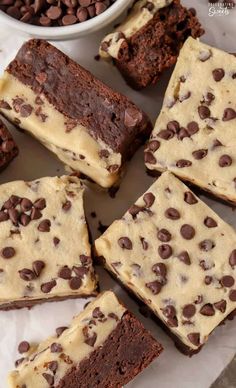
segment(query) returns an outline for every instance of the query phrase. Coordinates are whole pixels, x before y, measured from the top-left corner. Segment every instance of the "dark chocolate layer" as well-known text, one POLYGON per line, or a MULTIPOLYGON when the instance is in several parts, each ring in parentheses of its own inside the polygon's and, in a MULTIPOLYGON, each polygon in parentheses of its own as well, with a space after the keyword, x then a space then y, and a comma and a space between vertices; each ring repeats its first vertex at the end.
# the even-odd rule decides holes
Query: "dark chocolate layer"
POLYGON ((94 350, 92 354, 70 370, 66 375, 54 388, 59 388, 119 388, 126 384, 145 368, 149 365, 151 361, 161 353, 162 347, 130 312, 126 312, 118 324, 116 329, 112 332, 104 343, 102 347, 94 350))
POLYGON ((180 4, 180 0, 175 0, 170 5, 159 10, 152 19, 142 28, 129 39, 124 42, 121 47, 118 59, 114 62, 126 80, 133 88, 140 89, 157 82, 164 70, 168 69, 175 64, 181 48, 186 39, 190 36, 196 38, 202 35, 204 32, 195 14, 195 10, 188 10, 180 4))
POLYGON ((100 138, 116 152, 120 152, 125 160, 129 158, 150 133, 152 126, 147 116, 134 104, 124 96, 114 91, 97 79, 90 73, 46 41, 33 39, 25 43, 19 51, 15 59, 10 64, 7 71, 24 84, 29 86, 37 93, 43 93, 50 103, 54 105, 56 109, 76 123, 81 124, 86 127, 91 135, 96 139, 100 138))
MULTIPOLYGON (((19 151, 17 146, 12 136, 6 127, 0 119, 0 171, 4 170, 13 159, 17 156, 19 151)), ((0 104, 1 106, 1 102, 0 100, 0 104)))

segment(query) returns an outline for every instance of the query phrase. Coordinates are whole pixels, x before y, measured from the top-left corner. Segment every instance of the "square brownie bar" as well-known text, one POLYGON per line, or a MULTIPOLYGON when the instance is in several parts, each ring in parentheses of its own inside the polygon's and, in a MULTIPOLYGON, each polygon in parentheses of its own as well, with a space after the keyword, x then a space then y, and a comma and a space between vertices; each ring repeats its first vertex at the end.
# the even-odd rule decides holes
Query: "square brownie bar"
POLYGON ((180 0, 138 0, 131 9, 126 19, 117 27, 113 33, 107 35, 103 40, 100 47, 100 56, 104 59, 113 59, 115 65, 121 73, 129 85, 135 89, 141 89, 151 84, 155 84, 160 78, 163 72, 174 65, 184 42, 188 36, 192 36, 196 38, 202 35, 204 32, 197 18, 195 9, 187 9, 181 5, 180 0))
POLYGON ((95 241, 97 255, 103 258, 105 267, 130 290, 138 297, 145 302, 159 319, 178 346, 184 353, 190 356, 199 351, 213 330, 236 309, 236 234, 232 227, 227 224, 195 195, 180 181, 169 172, 165 172, 149 189, 127 212, 121 219, 114 222, 101 237, 95 241))
POLYGON ((147 168, 153 172, 169 170, 185 181, 189 181, 212 194, 236 205, 236 133, 235 129, 236 119, 236 97, 235 93, 236 75, 236 58, 232 55, 193 39, 189 38, 182 49, 176 66, 168 86, 165 96, 162 109, 156 123, 145 153, 145 160, 147 168))
POLYGON ((146 367, 161 353, 162 347, 143 326, 118 300, 113 292, 107 290, 89 304, 81 314, 73 318, 72 322, 69 327, 57 328, 58 335, 52 336, 42 343, 22 360, 17 369, 9 374, 8 384, 10 388, 20 387, 35 388, 47 388, 51 385, 55 388, 120 388, 131 380, 146 367))
POLYGON ((0 112, 8 119, 34 136, 53 152, 67 165, 74 171, 79 171, 103 187, 107 188, 117 183, 123 171, 124 164, 134 153, 140 144, 144 142, 152 130, 152 126, 147 116, 134 104, 126 97, 114 91, 97 79, 89 72, 83 68, 53 46, 43 40, 30 40, 22 46, 15 59, 11 62, 0 81, 0 112))
POLYGON ((0 294, 0 310, 6 310, 24 307, 30 307, 37 303, 85 296, 96 295, 96 280, 90 255, 90 247, 83 206, 83 188, 78 178, 65 176, 60 178, 54 177, 44 178, 31 182, 17 181, 4 184, 0 186, 0 294))
POLYGON ((0 171, 3 171, 9 164, 18 154, 19 151, 17 146, 11 134, 8 130, 4 124, 0 119, 0 171))

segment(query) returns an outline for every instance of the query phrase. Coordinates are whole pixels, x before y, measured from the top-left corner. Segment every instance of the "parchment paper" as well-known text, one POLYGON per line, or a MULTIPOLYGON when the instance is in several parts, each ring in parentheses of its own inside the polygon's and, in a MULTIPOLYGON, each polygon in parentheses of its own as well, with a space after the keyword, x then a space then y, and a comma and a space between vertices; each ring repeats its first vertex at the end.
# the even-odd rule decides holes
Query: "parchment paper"
MULTIPOLYGON (((165 350, 161 356, 128 386, 134 388, 208 388, 230 361, 236 351, 236 321, 232 321, 218 328, 211 336, 207 344, 199 354, 190 359, 178 352, 172 342, 153 321, 139 314, 137 305, 128 296, 105 272, 102 268, 99 268, 100 281, 101 289, 112 288, 153 334, 163 345, 165 350)), ((54 332, 56 327, 68 324, 73 316, 82 310, 85 300, 45 304, 34 308, 30 312, 26 309, 8 312, 0 312, 0 388, 6 388, 6 376, 8 371, 14 368, 14 361, 21 356, 17 354, 17 345, 23 339, 37 342, 54 332)), ((154 121, 160 109, 165 89, 171 72, 165 75, 157 86, 148 89, 140 93, 133 91, 126 85, 116 69, 102 62, 95 62, 94 57, 97 53, 98 43, 108 29, 77 41, 69 42, 56 42, 57 46, 90 70, 109 85, 130 97, 149 114, 154 121)), ((108 225, 116 218, 121 217, 126 210, 151 184, 153 179, 146 175, 143 160, 143 150, 139 150, 129 165, 126 176, 115 199, 111 199, 106 193, 86 190, 86 212, 94 237, 98 236, 98 222, 108 225), (90 214, 94 210, 97 214, 97 218, 92 218, 90 214)), ((48 151, 35 140, 17 131, 11 126, 12 132, 20 148, 20 155, 0 176, 0 183, 18 179, 30 180, 49 175, 61 175, 64 171, 63 165, 48 151)), ((236 52, 235 42, 236 30, 236 10, 230 10, 229 15, 219 16, 209 16, 209 8, 206 0, 196 1, 183 1, 183 3, 196 8, 200 19, 206 31, 203 41, 231 52, 236 52)), ((18 32, 9 29, 5 26, 0 26, 0 73, 14 56, 19 47, 27 37, 19 36, 18 32)), ((222 218, 236 227, 235 213, 232 208, 202 197, 222 218)))

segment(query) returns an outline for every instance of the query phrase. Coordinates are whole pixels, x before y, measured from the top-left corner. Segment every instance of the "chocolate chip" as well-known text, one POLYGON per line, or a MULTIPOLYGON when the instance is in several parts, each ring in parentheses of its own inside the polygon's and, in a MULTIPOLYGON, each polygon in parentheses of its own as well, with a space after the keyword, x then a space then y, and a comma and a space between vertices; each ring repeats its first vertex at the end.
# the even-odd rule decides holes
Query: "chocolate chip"
POLYGON ((51 375, 47 373, 43 373, 42 375, 47 382, 49 386, 53 386, 54 382, 54 377, 51 375))
POLYGON ((140 237, 140 239, 142 246, 145 251, 148 249, 148 242, 144 239, 146 238, 140 237))
POLYGON ((58 273, 58 277, 66 280, 71 279, 72 272, 70 268, 68 266, 64 266, 61 268, 60 269, 58 273))
POLYGON ((236 290, 230 290, 229 295, 229 299, 234 302, 236 302, 236 290))
POLYGON ((134 204, 134 205, 131 206, 129 210, 128 210, 130 214, 131 214, 133 218, 137 218, 135 217, 137 216, 139 212, 143 210, 144 209, 140 207, 134 204))
POLYGON ((232 162, 232 158, 228 155, 222 155, 219 160, 219 166, 224 168, 225 167, 231 166, 232 162))
POLYGON ((201 103, 205 103, 206 105, 210 106, 212 102, 213 102, 215 98, 214 94, 210 93, 212 92, 207 92, 202 101, 201 102, 201 103))
POLYGON ((180 232, 183 238, 187 240, 191 240, 195 235, 195 230, 192 226, 188 224, 185 224, 181 226, 180 232))
POLYGON ((18 352, 21 354, 26 353, 28 352, 30 348, 30 344, 26 341, 22 341, 18 346, 18 352))
POLYGON ((188 265, 192 264, 191 263, 189 255, 187 251, 183 251, 176 257, 185 264, 188 265))
POLYGON ((199 117, 203 120, 210 117, 211 113, 208 107, 206 106, 201 105, 201 106, 198 107, 198 111, 199 117))
POLYGON ((32 202, 28 199, 27 198, 23 198, 21 201, 20 205, 21 207, 22 212, 26 212, 30 210, 31 210, 32 206, 33 206, 32 202))
POLYGON ((155 196, 150 192, 145 194, 144 193, 143 199, 145 203, 147 208, 150 208, 153 204, 155 200, 155 196))
POLYGON ((56 280, 53 280, 46 283, 43 283, 41 286, 41 291, 44 293, 48 293, 57 285, 56 280))
MULTIPOLYGON (((61 327, 56 328, 56 331, 57 337, 60 337, 64 331, 68 329, 68 327, 63 326, 61 327)), ((50 367, 48 368, 52 370, 50 367)))
POLYGON ((92 333, 92 335, 87 337, 86 337, 84 342, 88 345, 92 347, 94 346, 97 339, 97 335, 96 333, 92 333))
POLYGON ((184 317, 190 319, 188 318, 192 318, 195 314, 196 312, 196 308, 194 304, 188 304, 184 306, 183 309, 183 315, 184 317))
POLYGON ((215 308, 223 313, 226 311, 226 300, 221 300, 221 301, 214 303, 214 306, 215 308))
POLYGON ((29 224, 31 219, 30 216, 29 216, 26 214, 22 213, 20 216, 20 220, 19 220, 21 225, 26 226, 29 224))
POLYGON ((67 212, 68 211, 69 211, 72 205, 71 201, 67 200, 62 206, 62 209, 67 212))
POLYGON ((70 287, 72 290, 76 290, 80 288, 82 283, 82 282, 81 278, 77 277, 74 277, 70 279, 69 282, 70 287))
POLYGON ((78 277, 82 278, 87 275, 89 271, 88 268, 82 266, 80 267, 76 266, 72 266, 74 267, 72 268, 76 275, 78 277))
POLYGON ((203 301, 203 296, 202 295, 198 295, 195 301, 193 302, 196 304, 201 304, 203 301))
POLYGON ((193 157, 197 160, 198 160, 202 159, 206 157, 208 153, 208 150, 206 149, 201 149, 197 150, 193 152, 192 153, 193 157))
POLYGON ((45 267, 45 263, 41 260, 37 260, 33 262, 32 265, 33 270, 36 276, 39 277, 42 271, 45 267))
POLYGON ((92 260, 90 256, 82 255, 80 255, 80 260, 83 266, 90 265, 92 262, 92 260))
POLYGON ((205 277, 204 281, 206 285, 210 285, 211 284, 213 279, 212 278, 212 277, 208 275, 206 276, 205 277))
POLYGON ((26 268, 23 269, 18 271, 20 276, 22 280, 26 281, 30 281, 35 279, 36 277, 35 273, 31 270, 26 268))
POLYGON ((21 358, 15 361, 15 367, 18 368, 18 367, 22 362, 26 360, 26 358, 24 357, 21 358))
POLYGON ((150 152, 145 152, 144 155, 144 159, 145 163, 154 164, 156 164, 156 159, 152 153, 150 152))
POLYGON ((150 282, 145 284, 147 288, 151 290, 151 292, 155 295, 159 294, 162 288, 162 284, 158 281, 152 281, 154 282, 150 282))
POLYGON ((109 172, 113 174, 118 172, 119 168, 119 165, 117 164, 112 164, 114 165, 110 165, 108 168, 109 172))
POLYGON ((98 318, 102 319, 102 318, 106 317, 105 316, 101 311, 99 307, 97 307, 93 310, 92 314, 93 318, 97 319, 98 318))
POLYGON ((147 145, 147 149, 148 149, 153 152, 154 152, 159 149, 160 145, 160 142, 156 140, 154 140, 150 141, 147 145))
POLYGON ((11 110, 12 109, 10 105, 5 101, 4 100, 0 100, 0 108, 7 110, 11 110))
POLYGON ((221 81, 225 74, 224 70, 221 68, 216 68, 218 69, 214 69, 212 72, 213 77, 216 82, 217 82, 221 81))
POLYGON ((41 198, 37 199, 34 203, 34 207, 40 210, 43 210, 46 206, 46 200, 44 198, 41 198))
POLYGON ((233 270, 236 265, 236 249, 234 249, 231 253, 229 259, 229 263, 231 266, 233 270))
POLYGON ((1 252, 1 256, 5 259, 10 259, 14 256, 16 252, 14 248, 12 247, 6 247, 2 249, 1 252))
POLYGON ((135 108, 130 107, 125 110, 124 117, 124 123, 127 128, 131 128, 136 126, 139 122, 140 123, 143 117, 141 112, 135 108))
POLYGON ((183 168, 188 167, 192 165, 192 162, 188 160, 184 159, 181 159, 176 162, 176 166, 179 168, 183 168))
POLYGON ((173 131, 166 129, 168 130, 162 130, 156 135, 159 137, 165 140, 169 140, 174 137, 174 132, 171 132, 173 131))
POLYGON ((188 191, 184 193, 184 201, 189 204, 192 205, 198 203, 198 201, 194 195, 189 191, 188 191))
POLYGON ((198 132, 199 130, 199 126, 197 122, 193 121, 191 123, 190 121, 187 125, 187 130, 189 135, 191 136, 198 132))
POLYGON ((152 266, 152 271, 158 276, 162 276, 160 277, 166 278, 167 272, 167 268, 165 264, 163 263, 157 263, 152 266))
POLYGON ((178 321, 176 315, 176 310, 174 306, 172 305, 167 305, 166 307, 162 309, 163 315, 168 319, 167 322, 168 326, 173 327, 177 327, 178 325, 178 321))
POLYGON ((20 114, 22 117, 26 117, 25 118, 30 116, 33 110, 32 106, 28 104, 23 104, 24 105, 21 105, 20 110, 20 114))
POLYGON ((61 353, 63 350, 61 344, 57 343, 52 343, 50 347, 51 353, 61 353))
POLYGON ((200 333, 194 332, 193 333, 189 333, 187 336, 189 340, 193 345, 198 346, 200 345, 200 333))
POLYGON ((174 120, 169 122, 168 121, 167 128, 168 130, 174 132, 174 133, 178 133, 180 128, 180 126, 178 122, 179 121, 174 120))
POLYGON ((34 207, 31 211, 30 216, 31 220, 36 220, 41 218, 42 216, 42 214, 39 209, 35 208, 34 207))
POLYGON ((169 242, 171 239, 171 235, 169 231, 165 229, 160 229, 157 234, 157 237, 160 241, 165 242, 169 242))
POLYGON ((20 215, 17 209, 12 208, 11 207, 8 211, 9 216, 13 224, 16 226, 18 225, 19 215, 20 215))
POLYGON ((56 246, 60 243, 60 239, 56 237, 54 237, 53 240, 54 246, 56 246))
POLYGON ((201 314, 205 316, 212 316, 216 313, 215 312, 214 308, 212 304, 208 303, 201 307, 200 311, 200 315, 201 314))
POLYGON ((177 136, 178 140, 181 140, 181 142, 184 138, 189 137, 190 137, 190 135, 186 128, 181 127, 179 132, 177 136))
POLYGON ((207 252, 211 250, 215 247, 215 243, 211 240, 210 239, 206 239, 202 241, 199 244, 200 251, 201 250, 207 252))
POLYGON ((216 138, 213 142, 212 150, 213 149, 224 145, 217 139, 216 138))
POLYGON ((131 241, 128 237, 123 237, 119 238, 118 242, 119 246, 123 249, 132 250, 133 246, 132 242, 131 241))
POLYGON ((178 220, 180 218, 180 214, 178 210, 174 208, 168 208, 165 212, 165 216, 169 219, 174 220, 178 220))
POLYGON ((4 212, 5 211, 0 211, 0 222, 3 222, 8 220, 9 218, 9 217, 8 213, 4 212))
POLYGON ((233 286, 235 282, 234 278, 233 277, 229 275, 226 275, 222 277, 221 280, 221 284, 225 287, 229 288, 233 286))
POLYGON ((167 259, 171 256, 173 251, 172 252, 172 247, 168 244, 163 244, 158 247, 158 252, 159 254, 162 259, 167 259))
POLYGON ((41 232, 49 232, 50 230, 51 223, 50 220, 46 219, 43 220, 43 222, 42 220, 38 226, 38 230, 41 232))
POLYGON ((222 120, 225 121, 229 121, 236 118, 236 112, 235 110, 231 108, 228 108, 224 110, 224 112, 222 120))
POLYGON ((115 319, 113 320, 117 321, 119 320, 118 316, 114 313, 109 313, 108 316, 109 317, 112 319, 115 319))
POLYGON ((217 222, 212 218, 210 217, 206 217, 204 221, 204 225, 208 227, 209 228, 213 228, 218 226, 217 222))

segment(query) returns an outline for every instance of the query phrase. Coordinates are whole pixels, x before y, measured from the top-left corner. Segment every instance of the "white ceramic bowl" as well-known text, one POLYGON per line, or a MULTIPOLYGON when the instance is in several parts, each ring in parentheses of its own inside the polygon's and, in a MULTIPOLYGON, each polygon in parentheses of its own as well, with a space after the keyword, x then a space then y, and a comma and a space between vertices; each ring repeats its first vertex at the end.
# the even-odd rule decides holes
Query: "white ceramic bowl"
POLYGON ((87 35, 96 31, 104 27, 108 24, 112 22, 131 4, 133 0, 116 0, 108 9, 101 14, 95 17, 84 22, 68 26, 50 27, 44 27, 27 24, 17 20, 9 16, 1 10, 0 13, 0 26, 3 22, 14 29, 22 32, 32 37, 40 38, 50 40, 62 40, 73 39, 87 35))

